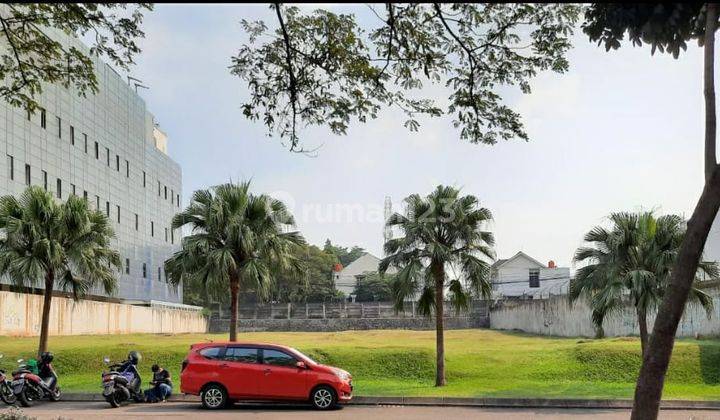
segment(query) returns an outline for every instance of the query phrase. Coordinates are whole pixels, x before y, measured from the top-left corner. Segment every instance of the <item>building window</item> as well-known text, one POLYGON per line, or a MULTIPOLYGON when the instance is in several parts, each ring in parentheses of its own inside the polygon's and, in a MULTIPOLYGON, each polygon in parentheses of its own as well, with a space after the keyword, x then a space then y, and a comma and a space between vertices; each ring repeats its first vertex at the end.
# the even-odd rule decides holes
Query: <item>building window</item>
POLYGON ((146 173, 147 172, 143 171, 143 187, 146 187, 146 173))
POLYGON ((161 272, 161 267, 158 267, 158 281, 162 281, 161 272))
POLYGON ((168 193, 167 186, 164 186, 164 198, 166 201, 168 197, 168 193))
POLYGON ((57 132, 59 138, 62 138, 62 124, 60 116, 56 117, 58 130, 58 134, 57 132))
POLYGON ((71 145, 75 146, 75 130, 73 126, 70 126, 70 135, 71 145))
POLYGON ((154 237, 154 223, 155 222, 151 221, 151 236, 154 237))
POLYGON ((27 111, 27 120, 30 121, 32 120, 32 113, 30 109, 25 110, 27 111))
POLYGON ((160 181, 157 182, 158 188, 158 196, 161 196, 161 185, 160 181))
POLYGON ((106 147, 106 158, 107 166, 110 167, 110 155, 109 148, 106 147))
POLYGON ((174 204, 174 197, 175 195, 174 190, 171 190, 170 198, 171 200, 171 204, 174 204))
POLYGON ((116 155, 116 171, 120 172, 120 159, 119 155, 116 155))
POLYGON ((98 142, 94 142, 94 147, 95 157, 98 161, 99 159, 99 146, 98 142))
POLYGON ((170 230, 171 238, 171 244, 174 244, 174 230, 172 229, 170 230))
POLYGON ((117 223, 119 223, 121 222, 120 207, 119 205, 116 205, 117 217, 117 223))
POLYGON ((83 132, 84 144, 84 153, 88 154, 88 139, 86 134, 84 133, 83 132))
POLYGON ((138 231, 139 229, 139 218, 138 214, 135 214, 135 230, 138 231))
POLYGON ((76 195, 76 188, 75 184, 71 184, 72 194, 72 195, 76 195))
POLYGON ((126 178, 129 178, 129 162, 130 161, 126 160, 126 178))
POLYGON ((106 201, 106 215, 109 219, 110 213, 110 205, 109 201, 106 201))
POLYGON ((8 179, 9 178, 10 180, 14 180, 14 157, 10 155, 7 155, 8 179))
POLYGON ((62 182, 60 178, 58 178, 56 184, 57 188, 56 192, 57 198, 62 198, 62 182))
POLYGON ((169 241, 168 240, 168 230, 169 229, 165 228, 165 242, 169 241))
POLYGON ((101 207, 100 209, 100 197, 96 195, 96 211, 100 211, 101 207))
POLYGON ((43 178, 43 186, 46 191, 48 190, 48 176, 47 172, 43 170, 42 172, 43 178))
POLYGON ((147 278, 147 268, 146 263, 143 263, 142 267, 143 277, 143 278, 147 278))
POLYGON ((87 191, 83 191, 83 197, 86 202, 87 202, 88 198, 88 194, 87 191))
POLYGON ((176 203, 177 207, 180 207, 180 203, 179 194, 177 194, 176 197, 176 203))
POLYGON ((529 287, 532 288, 539 288, 540 286, 540 282, 539 278, 540 270, 538 269, 529 269, 529 287))
POLYGON ((40 108, 41 126, 44 130, 46 127, 46 110, 42 108, 40 108))
POLYGON ((125 274, 130 274, 130 262, 129 258, 126 258, 125 263, 125 274))
POLYGON ((31 168, 29 164, 25 164, 25 184, 29 186, 30 184, 31 186, 31 168))

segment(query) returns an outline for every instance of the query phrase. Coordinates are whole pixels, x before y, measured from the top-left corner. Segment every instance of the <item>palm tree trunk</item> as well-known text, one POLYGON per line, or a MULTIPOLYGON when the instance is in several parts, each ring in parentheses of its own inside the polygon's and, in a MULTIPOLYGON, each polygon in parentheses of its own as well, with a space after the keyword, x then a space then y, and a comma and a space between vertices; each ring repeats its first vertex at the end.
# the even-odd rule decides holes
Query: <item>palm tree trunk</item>
POLYGON ((51 269, 46 275, 45 280, 45 285, 43 301, 40 336, 38 350, 38 359, 43 352, 47 351, 47 346, 49 331, 49 325, 54 279, 54 274, 51 269))
POLYGON ((230 279, 230 290, 231 294, 230 298, 231 308, 229 339, 232 343, 237 341, 237 329, 238 307, 239 280, 235 274, 231 274, 230 279))
POLYGON ((443 264, 436 264, 433 269, 435 284, 435 295, 436 341, 436 386, 439 387, 446 385, 445 372, 444 343, 444 280, 445 274, 443 264))
POLYGON ((637 311, 638 321, 640 334, 641 348, 641 354, 644 359, 646 353, 648 342, 647 319, 646 312, 638 308, 637 311))
POLYGON ((636 385, 632 415, 632 420, 657 419, 664 381, 672 353, 676 331, 686 303, 706 240, 720 205, 720 174, 717 167, 716 148, 716 124, 714 78, 714 40, 717 23, 718 5, 708 2, 706 9, 704 56, 705 134, 705 186, 691 218, 682 244, 672 271, 670 283, 658 311, 653 330, 636 385))

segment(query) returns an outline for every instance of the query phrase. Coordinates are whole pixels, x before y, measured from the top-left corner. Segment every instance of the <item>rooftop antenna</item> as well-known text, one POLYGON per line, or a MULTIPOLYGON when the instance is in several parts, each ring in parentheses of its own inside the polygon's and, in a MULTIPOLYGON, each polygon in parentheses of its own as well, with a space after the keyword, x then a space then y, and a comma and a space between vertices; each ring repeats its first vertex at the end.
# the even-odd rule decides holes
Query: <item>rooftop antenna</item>
POLYGON ((392 214, 392 205, 391 198, 386 195, 384 205, 384 219, 385 223, 383 235, 384 241, 386 243, 391 240, 393 236, 391 227, 387 226, 387 222, 392 214))
POLYGON ((134 81, 135 92, 137 93, 139 88, 149 89, 149 87, 145 85, 141 84, 144 82, 141 80, 128 75, 127 77, 129 86, 131 84, 131 80, 134 81))

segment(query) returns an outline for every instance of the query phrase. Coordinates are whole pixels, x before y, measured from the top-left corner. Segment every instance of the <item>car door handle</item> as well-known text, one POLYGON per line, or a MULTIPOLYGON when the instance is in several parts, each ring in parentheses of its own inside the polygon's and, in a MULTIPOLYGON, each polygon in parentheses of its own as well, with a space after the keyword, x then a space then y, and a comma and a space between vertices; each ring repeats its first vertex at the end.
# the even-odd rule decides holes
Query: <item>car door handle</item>
POLYGON ((219 365, 221 368, 227 368, 228 366, 228 364, 227 363, 223 363, 219 365))
POLYGON ((264 373, 265 375, 269 375, 271 373, 271 369, 267 368, 265 370, 264 368, 264 373))

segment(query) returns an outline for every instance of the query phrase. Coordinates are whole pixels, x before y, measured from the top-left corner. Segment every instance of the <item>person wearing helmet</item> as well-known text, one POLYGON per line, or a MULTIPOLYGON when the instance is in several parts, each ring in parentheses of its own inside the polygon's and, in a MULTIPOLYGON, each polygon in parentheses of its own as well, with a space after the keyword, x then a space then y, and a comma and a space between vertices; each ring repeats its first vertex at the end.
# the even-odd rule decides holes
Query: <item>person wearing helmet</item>
POLYGON ((38 375, 43 381, 49 389, 54 390, 57 384, 57 375, 52 366, 51 362, 53 361, 54 357, 53 353, 47 351, 40 354, 40 361, 38 364, 38 375))
POLYGON ((139 352, 133 350, 128 353, 127 360, 120 365, 118 372, 123 373, 127 372, 132 373, 133 376, 128 385, 129 388, 134 392, 139 394, 141 381, 139 372, 137 366, 143 358, 139 352))

